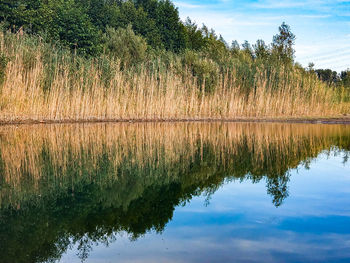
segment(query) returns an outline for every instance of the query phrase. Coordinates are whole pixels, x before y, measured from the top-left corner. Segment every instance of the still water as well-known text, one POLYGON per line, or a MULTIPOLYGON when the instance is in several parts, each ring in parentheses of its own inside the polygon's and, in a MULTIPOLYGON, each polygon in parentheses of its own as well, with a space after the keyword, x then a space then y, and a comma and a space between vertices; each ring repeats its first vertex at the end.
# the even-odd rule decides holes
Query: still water
POLYGON ((115 124, 11 126, 0 127, 0 263, 35 262, 350 262, 350 159, 350 126, 342 125, 225 123, 149 123, 145 124, 115 124))

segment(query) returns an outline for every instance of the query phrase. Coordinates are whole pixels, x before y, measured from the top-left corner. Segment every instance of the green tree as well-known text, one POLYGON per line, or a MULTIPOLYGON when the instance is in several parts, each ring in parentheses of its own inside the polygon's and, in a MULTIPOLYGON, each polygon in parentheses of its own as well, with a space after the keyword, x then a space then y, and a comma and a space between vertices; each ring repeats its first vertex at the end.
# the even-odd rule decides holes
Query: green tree
POLYGON ((273 38, 272 49, 274 53, 277 57, 279 61, 281 61, 286 64, 291 63, 294 61, 294 54, 295 52, 293 46, 294 46, 296 37, 295 36, 291 31, 290 26, 283 22, 281 26, 279 28, 279 34, 275 35, 273 38))
POLYGON ((253 45, 254 53, 256 57, 256 58, 264 60, 268 58, 270 54, 270 52, 269 48, 265 43, 263 40, 257 40, 256 44, 253 45))
POLYGON ((198 50, 196 51, 203 49, 205 46, 206 42, 202 34, 202 32, 198 27, 196 23, 192 22, 190 18, 188 17, 184 24, 185 28, 186 47, 187 49, 198 50))
POLYGON ((214 91, 218 83, 218 78, 219 74, 218 69, 218 64, 212 60, 208 58, 203 57, 200 53, 192 50, 186 50, 183 55, 183 62, 185 66, 191 70, 193 76, 197 78, 197 83, 200 91, 203 92, 209 93, 214 91))
POLYGON ((168 0, 160 1, 159 0, 159 4, 157 12, 157 16, 156 21, 159 26, 160 32, 162 36, 162 40, 167 50, 179 51, 185 47, 185 38, 183 34, 181 21, 180 21, 178 9, 174 6, 172 2, 168 0))
POLYGON ((248 41, 246 40, 242 45, 242 50, 246 55, 252 59, 254 59, 255 56, 254 51, 252 47, 248 41))
POLYGON ((207 27, 203 25, 202 30, 205 42, 205 45, 203 49, 205 56, 217 62, 222 64, 228 56, 229 50, 226 43, 221 36, 218 37, 213 29, 209 31, 207 27))
POLYGON ((6 0, 0 4, 0 21, 5 21, 11 26, 17 29, 23 27, 25 31, 35 33, 45 33, 50 41, 55 41, 59 40, 62 44, 74 49, 78 49, 81 53, 93 55, 98 53, 98 30, 92 23, 84 7, 78 1, 70 0, 24 0, 10 1, 6 0))
POLYGON ((161 40, 165 49, 177 52, 185 48, 186 38, 184 28, 179 17, 178 9, 174 6, 172 2, 168 0, 136 0, 135 2, 137 7, 142 7, 150 18, 154 19, 161 37, 161 40))
POLYGON ((14 15, 14 11, 18 8, 19 4, 19 1, 13 0, 4 0, 0 1, 0 22, 4 22, 5 21, 10 24, 12 25, 17 24, 17 21, 15 19, 14 15))
POLYGON ((338 80, 338 75, 336 71, 332 71, 331 69, 317 69, 315 71, 319 79, 328 83, 329 84, 336 83, 338 80))
POLYGON ((240 47, 239 43, 235 40, 233 41, 232 41, 230 49, 231 54, 235 56, 239 56, 238 55, 240 52, 240 47))
POLYGON ((3 0, 0 4, 0 20, 1 22, 5 21, 8 25, 13 27, 13 28, 17 29, 24 26, 26 30, 33 29, 35 30, 38 29, 37 22, 40 21, 40 12, 41 0, 3 0))
POLYGON ((76 0, 80 5, 84 7, 86 11, 85 11, 89 17, 92 23, 100 30, 105 31, 107 26, 116 27, 116 20, 118 20, 120 11, 118 5, 117 1, 111 0, 103 0, 105 1, 97 0, 76 0))
POLYGON ((156 21, 152 18, 149 15, 142 7, 138 7, 131 1, 127 1, 120 4, 119 8, 120 8, 119 14, 114 21, 114 23, 111 23, 110 26, 115 28, 122 27, 126 27, 131 24, 133 29, 136 34, 142 35, 146 39, 148 44, 154 48, 164 48, 164 45, 161 34, 158 29, 156 21))
POLYGON ((98 42, 99 34, 97 28, 93 25, 83 7, 74 2, 74 0, 61 0, 58 4, 54 4, 51 9, 54 13, 55 17, 49 22, 52 22, 48 25, 47 32, 51 38, 55 40, 59 40, 65 45, 73 49, 78 49, 81 53, 93 55, 99 52, 99 48, 98 42))
POLYGON ((341 80, 344 87, 349 88, 350 88, 350 71, 349 69, 345 71, 342 71, 340 74, 340 76, 341 80))

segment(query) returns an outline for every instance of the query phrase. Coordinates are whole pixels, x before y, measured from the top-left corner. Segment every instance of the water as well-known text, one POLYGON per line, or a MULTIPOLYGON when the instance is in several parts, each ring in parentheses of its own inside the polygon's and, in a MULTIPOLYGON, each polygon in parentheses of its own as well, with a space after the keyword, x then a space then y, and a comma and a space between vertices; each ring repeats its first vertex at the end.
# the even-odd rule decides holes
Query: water
POLYGON ((222 123, 184 123, 150 124, 107 124, 0 127, 0 262, 209 262, 350 262, 350 165, 348 159, 350 155, 350 126, 342 125, 222 123))

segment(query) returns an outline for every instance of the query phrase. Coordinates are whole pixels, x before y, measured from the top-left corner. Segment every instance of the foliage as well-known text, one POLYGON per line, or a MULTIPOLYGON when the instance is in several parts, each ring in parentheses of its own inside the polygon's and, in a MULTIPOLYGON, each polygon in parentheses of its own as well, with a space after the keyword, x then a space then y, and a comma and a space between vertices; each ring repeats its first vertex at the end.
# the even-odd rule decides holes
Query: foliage
POLYGON ((180 20, 178 11, 175 7, 170 0, 159 0, 161 1, 153 0, 136 0, 135 3, 137 7, 142 7, 147 13, 150 18, 154 20, 160 33, 161 39, 163 45, 167 50, 171 50, 176 52, 182 50, 185 46, 185 38, 182 24, 180 20))
POLYGON ((350 70, 345 70, 347 71, 342 71, 340 75, 341 82, 343 86, 350 89, 350 70))
POLYGON ((98 40, 98 34, 97 30, 91 22, 88 16, 83 9, 71 0, 72 1, 64 1, 62 5, 58 5, 54 10, 56 18, 52 20, 49 26, 48 32, 52 39, 60 40, 65 45, 73 49, 78 49, 85 54, 85 53, 93 55, 98 53, 99 46, 97 42, 98 40))
POLYGON ((5 55, 0 52, 0 86, 2 85, 5 79, 5 72, 8 61, 8 59, 5 55))
POLYGON ((308 71, 312 73, 315 73, 319 79, 325 82, 332 87, 350 89, 350 70, 346 70, 341 72, 338 74, 337 72, 330 69, 313 69, 313 63, 310 63, 309 66, 308 71))
POLYGON ((290 27, 285 23, 283 22, 281 26, 279 28, 279 34, 275 35, 273 38, 272 47, 272 51, 274 54, 278 59, 280 61, 287 64, 292 63, 294 59, 294 55, 295 51, 294 52, 293 46, 295 42, 296 37, 295 36, 291 31, 290 27))
POLYGON ((270 54, 270 52, 269 48, 265 43, 263 40, 257 40, 256 44, 253 45, 253 47, 254 53, 256 58, 263 61, 269 58, 270 54))
POLYGON ((120 65, 123 67, 127 67, 135 64, 144 60, 146 54, 147 46, 146 40, 140 36, 135 35, 134 31, 132 29, 130 24, 126 29, 120 28, 116 29, 108 27, 104 36, 104 42, 105 52, 110 56, 114 58, 119 58, 122 64, 120 65))
POLYGON ((189 68, 193 76, 197 78, 199 89, 209 93, 214 91, 216 86, 218 83, 218 79, 219 73, 217 64, 213 60, 206 58, 201 57, 199 53, 189 50, 185 50, 183 57, 183 62, 185 66, 189 68))
POLYGON ((122 27, 127 27, 130 23, 134 31, 146 38, 148 44, 155 48, 163 48, 173 51, 179 51, 185 47, 185 43, 184 28, 179 17, 178 11, 169 0, 159 1, 154 0, 146 1, 114 1, 110 0, 106 1, 92 0, 61 0, 57 1, 51 0, 23 0, 7 1, 0 2, 0 22, 5 21, 7 25, 16 30, 22 27, 28 32, 37 33, 48 35, 49 41, 58 40, 73 49, 77 49, 85 54, 94 55, 101 51, 99 38, 102 32, 106 31, 109 26, 115 29, 122 27))
MULTIPOLYGON (((105 46, 105 53, 97 57, 90 57, 73 54, 65 47, 50 44, 35 36, 24 33, 0 33, 0 45, 6 57, 11 58, 11 66, 7 68, 7 79, 0 95, 1 107, 0 118, 24 120, 28 118, 39 120, 44 119, 57 121, 71 119, 149 119, 204 118, 272 117, 319 116, 337 116, 350 112, 346 103, 349 91, 341 87, 331 88, 325 83, 318 80, 316 75, 296 66, 286 68, 283 64, 275 63, 272 55, 267 60, 254 58, 240 50, 236 53, 231 53, 216 60, 211 58, 204 50, 200 51, 186 50, 178 54, 163 49, 157 50, 149 48, 144 55, 145 41, 131 31, 130 27, 119 31, 131 36, 136 40, 118 44, 109 40, 110 50, 105 46), (127 61, 121 61, 121 54, 127 61)), ((114 32, 114 37, 121 43, 123 38, 114 32)), ((105 42, 109 38, 106 33, 105 42)))
POLYGON ((205 45, 205 40, 203 37, 203 36, 202 32, 194 22, 192 22, 190 18, 187 18, 187 19, 184 24, 184 27, 186 39, 185 38, 186 43, 186 47, 189 49, 198 51, 202 49, 205 45))
POLYGON ((317 69, 315 71, 319 79, 326 82, 330 84, 335 83, 339 80, 339 79, 338 75, 336 71, 333 71, 329 69, 317 69))
MULTIPOLYGON (((214 93, 224 78, 230 84, 226 88, 235 85, 248 98, 251 92, 255 93, 260 83, 259 74, 265 74, 268 89, 276 91, 285 89, 296 78, 294 73, 302 74, 304 79, 311 75, 312 80, 316 74, 313 70, 306 70, 294 62, 294 44, 296 38, 287 24, 283 23, 279 28, 279 33, 274 36, 271 44, 266 44, 262 39, 251 45, 247 40, 240 46, 236 40, 229 46, 222 37, 204 25, 198 26, 188 18, 184 23, 180 20, 178 10, 170 0, 60 0, 5 0, 0 3, 0 20, 6 28, 16 32, 23 32, 38 35, 46 42, 59 46, 67 47, 74 53, 83 54, 89 60, 103 61, 101 68, 103 72, 102 79, 106 85, 113 74, 109 69, 115 69, 110 60, 118 59, 121 69, 130 76, 141 72, 133 70, 144 65, 151 74, 165 74, 169 71, 180 77, 184 84, 189 77, 195 77, 199 92, 214 93)), ((319 78, 336 89, 341 98, 347 97, 348 89, 343 92, 343 87, 349 87, 348 73, 344 72, 342 76, 327 71, 320 70, 316 72, 319 78)), ((51 72, 51 77, 46 78, 45 83, 48 87, 53 76, 51 72)), ((74 66, 69 70, 74 73, 74 66)))

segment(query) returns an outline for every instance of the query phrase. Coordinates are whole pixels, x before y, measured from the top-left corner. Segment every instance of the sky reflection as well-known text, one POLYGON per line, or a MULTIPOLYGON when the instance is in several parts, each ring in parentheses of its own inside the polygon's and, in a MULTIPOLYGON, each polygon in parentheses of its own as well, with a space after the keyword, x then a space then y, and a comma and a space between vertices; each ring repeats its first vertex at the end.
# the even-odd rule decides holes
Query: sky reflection
MULTIPOLYGON (((350 163, 343 163, 342 154, 332 155, 321 154, 318 158, 312 161, 308 169, 301 167, 292 171, 288 188, 289 195, 281 206, 276 208, 271 201, 271 196, 267 195, 265 180, 253 185, 250 181, 241 182, 236 181, 227 183, 211 196, 208 204, 206 196, 194 197, 186 206, 178 206, 175 210, 173 218, 167 225, 161 235, 151 232, 135 241, 131 241, 127 235, 118 235, 117 239, 108 248, 103 245, 94 246, 86 262, 349 262, 350 255, 350 163)), ((75 246, 62 257, 61 262, 80 262, 75 246)))

